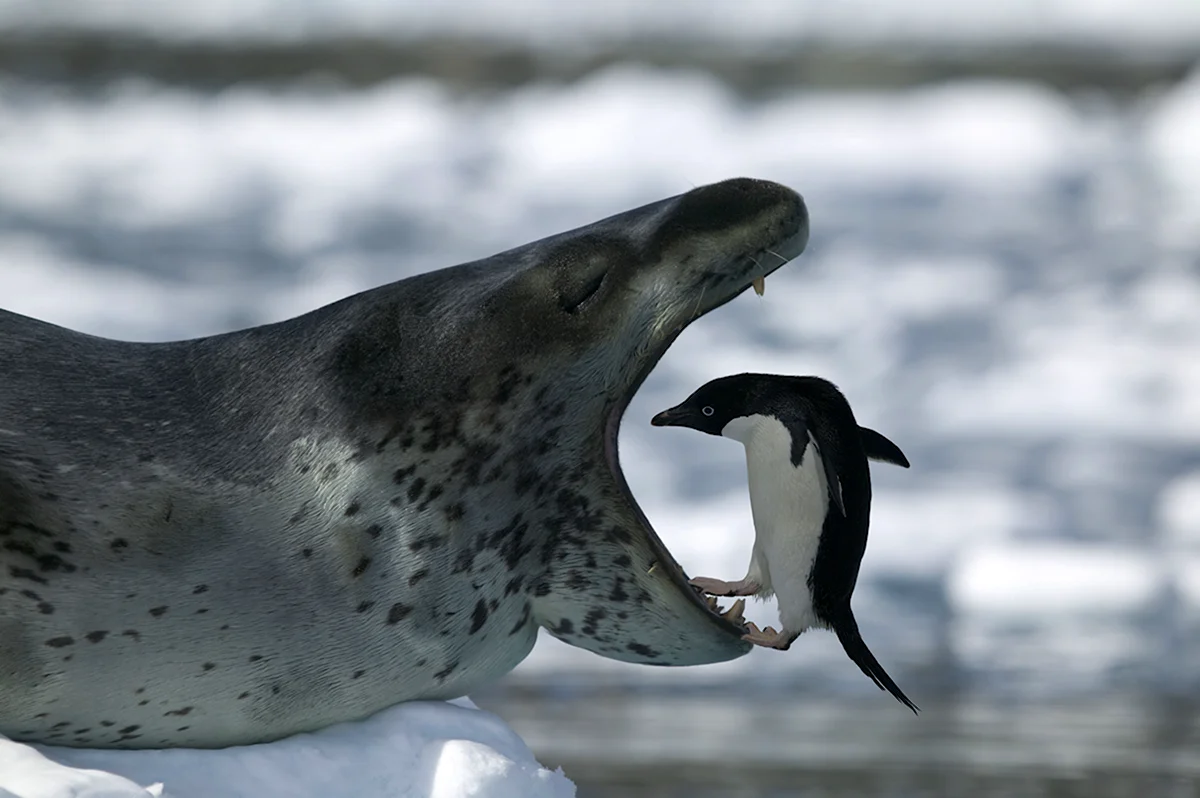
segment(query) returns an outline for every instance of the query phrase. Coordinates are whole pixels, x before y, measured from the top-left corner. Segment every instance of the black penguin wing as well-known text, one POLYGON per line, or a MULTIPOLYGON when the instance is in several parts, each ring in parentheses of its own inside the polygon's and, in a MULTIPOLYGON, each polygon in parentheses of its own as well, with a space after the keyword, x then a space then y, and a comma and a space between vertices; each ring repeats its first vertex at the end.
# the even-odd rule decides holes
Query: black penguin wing
POLYGON ((815 438, 810 438, 810 444, 820 459, 822 467, 826 477, 829 494, 833 503, 844 518, 846 514, 842 485, 832 453, 828 456, 817 443, 815 438))
POLYGON ((832 626, 848 656, 881 690, 885 690, 916 714, 920 710, 904 693, 888 674, 871 652, 863 640, 852 613, 845 611, 832 626))
POLYGON ((898 446, 880 433, 872 429, 860 426, 859 431, 864 451, 869 459, 892 464, 905 468, 909 468, 911 464, 898 446))

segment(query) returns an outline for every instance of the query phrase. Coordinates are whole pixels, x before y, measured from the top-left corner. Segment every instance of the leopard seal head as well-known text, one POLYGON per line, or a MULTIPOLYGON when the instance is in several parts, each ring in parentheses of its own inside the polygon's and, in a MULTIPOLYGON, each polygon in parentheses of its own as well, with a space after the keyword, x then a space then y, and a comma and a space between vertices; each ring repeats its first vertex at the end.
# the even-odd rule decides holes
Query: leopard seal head
POLYGON ((365 716, 400 701, 460 696, 507 673, 530 652, 539 630, 605 657, 665 667, 731 660, 748 651, 741 626, 699 597, 636 504, 618 463, 617 426, 633 394, 681 330, 803 251, 808 237, 807 209, 798 193, 772 182, 737 179, 706 186, 487 258, 416 276, 350 297, 288 321, 205 338, 162 343, 131 343, 90 336, 0 311, 0 536, 0 730, 13 739, 92 747, 220 746, 265 741, 365 716))

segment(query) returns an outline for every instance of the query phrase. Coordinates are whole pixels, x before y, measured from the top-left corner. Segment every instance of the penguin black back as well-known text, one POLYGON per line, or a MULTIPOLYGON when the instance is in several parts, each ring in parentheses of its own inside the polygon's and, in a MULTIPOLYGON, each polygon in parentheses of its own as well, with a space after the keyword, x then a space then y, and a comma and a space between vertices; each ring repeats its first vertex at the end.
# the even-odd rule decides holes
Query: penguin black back
POLYGON ((832 473, 830 492, 840 491, 842 512, 831 509, 826 515, 815 562, 809 577, 814 612, 833 629, 847 654, 870 679, 916 713, 918 709, 891 678, 863 641, 850 605, 867 542, 872 494, 867 445, 908 467, 908 461, 895 445, 878 433, 860 428, 847 399, 833 384, 818 378, 800 378, 794 383, 809 431, 825 462, 826 473, 832 473))

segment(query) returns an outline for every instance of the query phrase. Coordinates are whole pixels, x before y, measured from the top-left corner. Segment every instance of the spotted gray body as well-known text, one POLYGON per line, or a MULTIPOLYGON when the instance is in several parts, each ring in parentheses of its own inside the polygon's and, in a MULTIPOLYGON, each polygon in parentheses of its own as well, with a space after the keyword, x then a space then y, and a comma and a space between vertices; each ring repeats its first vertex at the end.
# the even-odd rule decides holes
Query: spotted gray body
POLYGON ((615 659, 659 665, 686 665, 734 659, 749 650, 741 628, 721 619, 696 595, 635 504, 616 463, 617 424, 633 392, 682 328, 801 252, 807 239, 807 214, 799 195, 777 184, 742 179, 711 185, 491 257, 372 289, 288 321, 206 338, 153 344, 104 340, 0 310, 0 732, 15 739, 95 747, 220 746, 264 741, 364 716, 401 701, 459 696, 508 672, 529 653, 540 627, 569 643, 615 659))

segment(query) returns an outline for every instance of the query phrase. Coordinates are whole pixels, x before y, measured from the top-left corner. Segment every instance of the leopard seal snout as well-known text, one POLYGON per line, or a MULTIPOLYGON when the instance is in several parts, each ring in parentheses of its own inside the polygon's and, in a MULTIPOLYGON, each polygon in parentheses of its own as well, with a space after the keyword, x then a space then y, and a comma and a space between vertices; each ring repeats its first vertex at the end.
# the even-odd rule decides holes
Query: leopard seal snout
POLYGON ((17 740, 95 747, 223 746, 266 741, 367 715, 400 701, 458 696, 506 674, 528 654, 539 630, 615 660, 671 666, 718 662, 745 654, 742 630, 705 606, 634 502, 617 461, 617 427, 630 397, 682 329, 805 249, 808 213, 798 193, 769 181, 736 179, 706 186, 477 261, 434 271, 360 293, 287 321, 188 341, 137 343, 103 339, 0 310, 0 673, 0 733, 17 740))

